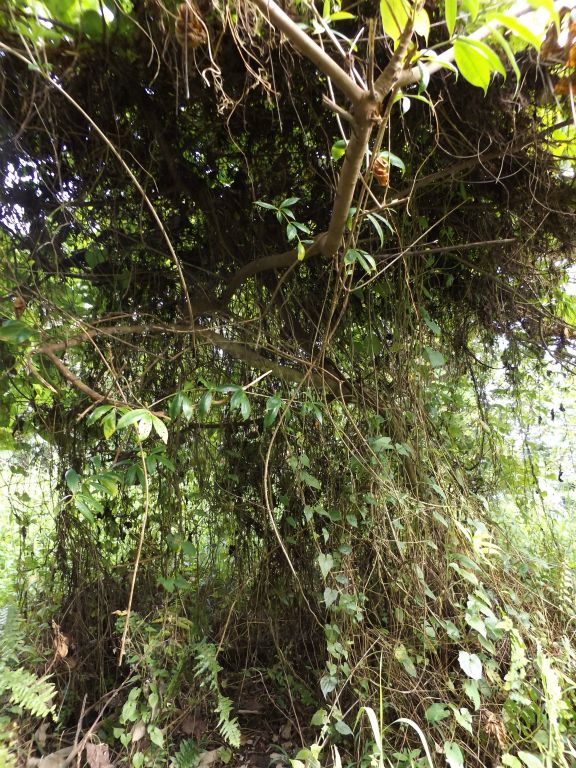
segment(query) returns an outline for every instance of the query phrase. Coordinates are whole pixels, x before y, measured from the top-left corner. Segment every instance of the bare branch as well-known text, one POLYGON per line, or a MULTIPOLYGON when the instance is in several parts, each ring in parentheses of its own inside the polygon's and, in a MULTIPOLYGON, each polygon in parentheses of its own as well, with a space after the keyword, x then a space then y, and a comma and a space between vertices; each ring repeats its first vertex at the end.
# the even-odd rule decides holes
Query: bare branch
MULTIPOLYGON (((293 248, 288 251, 278 254, 274 254, 257 259, 247 264, 239 270, 230 278, 225 292, 222 298, 222 303, 227 304, 234 293, 243 283, 246 279, 262 272, 286 268, 298 262, 298 253, 297 248, 293 248)), ((314 241, 306 250, 305 259, 318 255, 322 252, 326 233, 322 233, 316 237, 314 241)))
POLYGON ((102 326, 85 330, 81 335, 72 336, 64 340, 45 344, 31 351, 29 357, 44 356, 53 364, 67 382, 96 402, 107 403, 118 406, 135 405, 109 397, 88 386, 68 368, 56 354, 100 337, 113 337, 162 333, 194 335, 196 341, 203 339, 224 352, 258 370, 269 372, 286 383, 301 383, 306 380, 320 389, 330 391, 335 397, 350 397, 352 393, 348 382, 327 371, 317 369, 308 364, 308 369, 304 371, 277 362, 257 352, 246 343, 230 340, 210 329, 178 325, 152 324, 148 325, 132 325, 102 326))
POLYGON ((328 258, 334 256, 340 246, 345 229, 358 178, 361 172, 364 155, 374 125, 378 120, 377 105, 366 92, 365 98, 356 110, 354 124, 351 137, 347 147, 343 166, 340 174, 331 218, 322 249, 323 255, 328 258))
POLYGON ((310 60, 322 72, 331 79, 335 86, 354 103, 358 102, 362 97, 364 92, 344 70, 319 46, 272 0, 253 0, 254 3, 271 24, 285 35, 294 47, 310 60))
MULTIPOLYGON (((401 71, 412 36, 414 24, 414 16, 412 16, 408 21, 403 31, 394 54, 383 71, 379 76, 374 83, 374 90, 379 100, 383 101, 390 91, 395 87, 399 80, 401 71)), ((414 10, 414 15, 420 6, 420 3, 414 10)))

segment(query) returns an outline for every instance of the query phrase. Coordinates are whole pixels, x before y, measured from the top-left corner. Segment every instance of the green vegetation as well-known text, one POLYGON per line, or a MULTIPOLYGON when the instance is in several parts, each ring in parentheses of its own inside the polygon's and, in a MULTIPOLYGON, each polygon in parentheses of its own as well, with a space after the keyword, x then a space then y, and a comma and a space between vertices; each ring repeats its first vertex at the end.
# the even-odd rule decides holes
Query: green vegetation
POLYGON ((250 764, 246 744, 272 765, 291 760, 293 766, 569 768, 576 758, 575 576, 573 335, 576 324, 574 214, 576 13, 560 2, 365 0, 352 3, 195 0, 12 0, 0 6, 1 116, 0 183, 0 534, 0 760, 9 765, 67 765, 196 768, 250 764))

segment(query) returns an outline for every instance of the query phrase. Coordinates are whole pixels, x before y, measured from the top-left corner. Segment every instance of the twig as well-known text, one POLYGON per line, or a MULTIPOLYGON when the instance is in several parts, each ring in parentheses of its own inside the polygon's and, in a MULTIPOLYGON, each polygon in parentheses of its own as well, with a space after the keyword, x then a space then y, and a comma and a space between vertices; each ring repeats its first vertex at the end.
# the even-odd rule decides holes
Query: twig
POLYGON ((139 567, 149 512, 149 481, 145 457, 142 446, 140 446, 140 451, 144 483, 144 509, 136 557, 130 585, 130 589, 123 633, 121 640, 118 662, 118 666, 121 666, 125 652, 125 648, 128 632, 137 575, 139 567))

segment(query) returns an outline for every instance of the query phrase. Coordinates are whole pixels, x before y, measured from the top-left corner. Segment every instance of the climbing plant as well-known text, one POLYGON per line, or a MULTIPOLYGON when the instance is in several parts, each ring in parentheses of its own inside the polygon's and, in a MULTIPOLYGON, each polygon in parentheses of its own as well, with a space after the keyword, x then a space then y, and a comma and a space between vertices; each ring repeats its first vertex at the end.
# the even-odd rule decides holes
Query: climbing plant
POLYGON ((50 476, 54 502, 43 545, 33 544, 31 515, 20 516, 20 559, 43 577, 22 601, 29 614, 42 609, 40 627, 58 691, 61 730, 78 721, 87 706, 101 711, 99 736, 135 765, 188 764, 199 756, 180 727, 193 711, 214 714, 215 732, 234 749, 241 743, 240 701, 249 670, 258 670, 296 721, 304 708, 319 738, 294 759, 316 764, 334 742, 355 761, 389 759, 396 765, 426 764, 428 745, 453 768, 496 761, 511 766, 569 765, 573 732, 572 567, 562 548, 523 563, 531 533, 513 522, 532 511, 537 478, 511 448, 523 421, 506 413, 509 398, 520 404, 553 371, 572 372, 574 302, 566 287, 574 256, 574 11, 567 3, 415 2, 388 0, 349 3, 208 2, 19 0, 0 7, 2 79, 1 212, 0 438, 15 474, 40 464, 50 476), (356 713, 372 712, 370 732, 356 713), (504 506, 512 488, 517 510, 504 506))

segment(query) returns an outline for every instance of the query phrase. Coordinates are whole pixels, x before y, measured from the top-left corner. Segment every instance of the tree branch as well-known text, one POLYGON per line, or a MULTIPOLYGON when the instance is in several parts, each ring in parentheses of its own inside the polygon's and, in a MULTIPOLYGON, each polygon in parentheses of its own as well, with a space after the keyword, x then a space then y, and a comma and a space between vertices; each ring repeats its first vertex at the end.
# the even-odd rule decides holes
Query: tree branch
POLYGON ((331 79, 334 85, 354 103, 358 102, 362 97, 364 92, 340 66, 319 46, 272 0, 252 0, 266 18, 287 37, 291 44, 312 62, 322 72, 331 79))
MULTIPOLYGON (((261 272, 290 267, 298 261, 298 255, 297 248, 293 248, 288 251, 278 254, 274 254, 259 258, 245 265, 234 274, 229 280, 225 291, 220 302, 226 306, 233 294, 242 284, 247 279, 261 272)), ((321 253, 323 249, 323 244, 327 233, 321 233, 306 250, 305 259, 315 256, 321 253)))
POLYGON ((152 325, 129 325, 105 326, 87 329, 80 335, 70 337, 65 340, 45 344, 29 352, 29 358, 40 355, 46 357, 57 369, 67 382, 96 402, 109 403, 120 407, 132 404, 111 398, 95 390, 87 385, 68 368, 56 354, 100 337, 116 337, 132 335, 144 335, 153 333, 187 334, 206 341, 224 352, 256 369, 270 372, 285 383, 301 383, 307 380, 321 390, 328 390, 336 397, 352 397, 352 391, 348 382, 327 371, 314 369, 308 364, 308 369, 304 371, 274 361, 250 348, 248 344, 227 339, 220 334, 209 329, 178 325, 150 324, 152 325))

